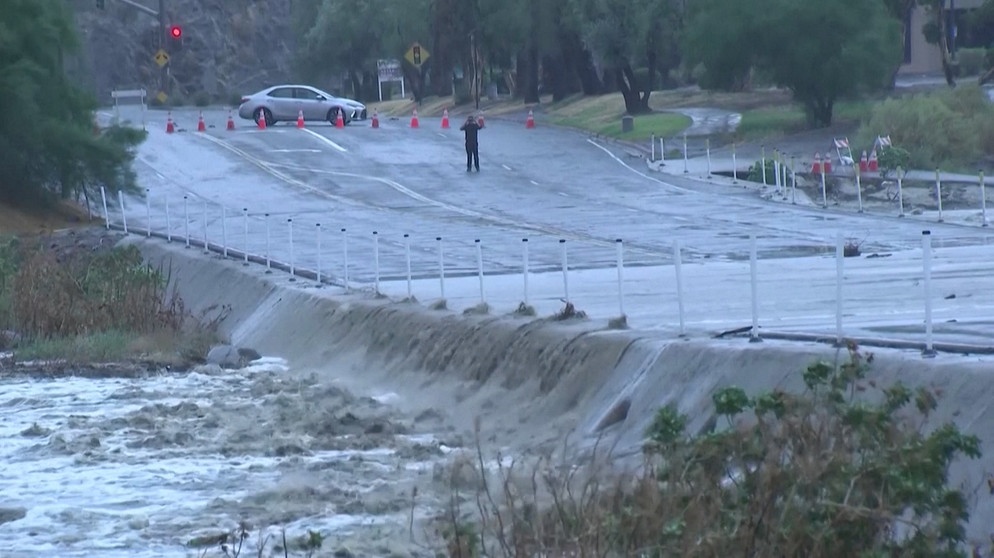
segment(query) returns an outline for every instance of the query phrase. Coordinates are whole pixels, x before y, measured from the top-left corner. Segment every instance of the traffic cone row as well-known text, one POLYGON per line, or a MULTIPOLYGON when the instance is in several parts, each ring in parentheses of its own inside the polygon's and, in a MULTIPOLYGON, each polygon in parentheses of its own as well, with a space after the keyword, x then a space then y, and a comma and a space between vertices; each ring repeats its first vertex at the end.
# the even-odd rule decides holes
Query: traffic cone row
POLYGON ((337 114, 335 125, 336 128, 344 128, 344 124, 343 111, 339 110, 337 114))
POLYGON ((820 153, 816 153, 815 156, 814 161, 811 172, 816 175, 821 173, 823 168, 822 163, 822 158, 820 153))
POLYGON ((231 111, 229 110, 228 114, 227 125, 226 127, 228 131, 234 131, 235 129, 235 124, 232 117, 231 111))
POLYGON ((299 129, 303 129, 305 126, 302 110, 299 110, 297 119, 296 126, 299 129))
POLYGON ((533 112, 530 108, 526 121, 526 129, 531 129, 535 128, 535 124, 533 112))
POLYGON ((441 123, 441 128, 445 129, 449 129, 450 127, 449 116, 447 109, 444 109, 443 112, 441 123))
POLYGON ((417 111, 417 109, 414 109, 410 124, 411 129, 412 128, 418 128, 419 126, 419 121, 417 111))
POLYGON ((170 134, 174 133, 175 129, 174 123, 171 117, 171 111, 167 113, 167 117, 166 134, 170 134))
POLYGON ((878 159, 876 149, 873 149, 870 154, 868 163, 868 167, 870 172, 877 172, 879 167, 878 159))
POLYGON ((859 164, 859 168, 861 172, 866 172, 869 170, 869 166, 868 161, 867 152, 864 150, 860 159, 859 164))
POLYGON ((260 113, 258 121, 258 129, 261 130, 265 130, 267 127, 265 115, 264 113, 260 113))
POLYGON ((374 109, 374 112, 372 118, 371 124, 372 128, 379 128, 379 124, 378 113, 376 109, 374 109))
POLYGON ((199 114, 198 119, 198 129, 197 127, 198 132, 205 132, 206 128, 204 120, 202 110, 199 114))

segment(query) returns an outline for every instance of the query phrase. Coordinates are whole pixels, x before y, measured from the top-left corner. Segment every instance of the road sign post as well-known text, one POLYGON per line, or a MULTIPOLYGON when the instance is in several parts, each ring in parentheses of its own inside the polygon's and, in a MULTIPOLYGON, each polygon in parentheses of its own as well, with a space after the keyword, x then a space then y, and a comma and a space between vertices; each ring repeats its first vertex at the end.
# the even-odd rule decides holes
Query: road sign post
POLYGON ((400 82, 402 98, 406 98, 404 79, 400 61, 395 59, 384 59, 377 61, 378 79, 378 83, 379 101, 383 100, 382 84, 392 82, 400 82))

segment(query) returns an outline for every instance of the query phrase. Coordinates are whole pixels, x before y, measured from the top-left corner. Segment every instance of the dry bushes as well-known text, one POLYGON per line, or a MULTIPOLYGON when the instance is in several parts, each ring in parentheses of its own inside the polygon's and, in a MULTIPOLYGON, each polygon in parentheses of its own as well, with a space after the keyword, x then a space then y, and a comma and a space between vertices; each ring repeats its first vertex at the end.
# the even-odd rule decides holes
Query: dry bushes
MULTIPOLYGON (((778 391, 750 397, 736 387, 714 393, 715 418, 701 434, 686 433, 687 418, 670 406, 659 410, 646 434, 645 463, 637 475, 616 475, 593 464, 555 468, 545 461, 525 472, 520 466, 498 466, 496 483, 481 482, 469 517, 454 498, 453 507, 441 520, 450 556, 465 558, 481 556, 526 557, 646 556, 659 557, 771 556, 811 558, 845 556, 969 556, 963 528, 968 520, 967 495, 946 485, 949 465, 959 457, 978 458, 979 440, 962 434, 952 425, 924 426, 940 395, 926 388, 914 390, 901 385, 879 387, 865 375, 869 360, 850 345, 850 361, 838 368, 819 362, 802 373, 808 390, 797 395, 778 391)), ((973 549, 973 556, 988 556, 990 549, 973 549)), ((480 451, 477 467, 486 469, 480 451)))
POLYGON ((58 262, 54 254, 41 250, 25 253, 10 283, 10 307, 12 326, 22 335, 29 338, 67 337, 113 330, 144 334, 163 329, 177 330, 183 325, 184 309, 176 292, 167 292, 168 275, 144 263, 136 247, 126 247, 87 259, 65 262, 58 262))

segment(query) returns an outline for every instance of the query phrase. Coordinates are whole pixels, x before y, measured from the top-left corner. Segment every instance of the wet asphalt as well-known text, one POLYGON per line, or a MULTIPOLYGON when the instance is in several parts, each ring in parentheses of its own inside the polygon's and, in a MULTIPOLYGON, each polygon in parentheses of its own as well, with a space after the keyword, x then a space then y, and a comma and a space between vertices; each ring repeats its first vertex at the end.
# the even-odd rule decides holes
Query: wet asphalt
MULTIPOLYGON (((521 271, 524 239, 528 239, 530 266, 535 271, 560 267, 565 244, 570 269, 614 266, 618 238, 624 241, 626 265, 670 263, 673 242, 680 240, 687 259, 741 260, 748 257, 750 233, 758 237, 760 257, 790 257, 832 253, 837 233, 864 239, 865 250, 899 250, 919 247, 923 223, 887 217, 769 203, 753 189, 706 183, 648 170, 643 154, 624 145, 540 123, 532 130, 519 123, 491 119, 480 135, 481 172, 467 172, 459 120, 444 130, 438 118, 420 118, 419 128, 411 128, 409 119, 381 119, 377 129, 367 120, 338 129, 328 123, 308 123, 303 131, 287 122, 262 130, 234 115, 235 131, 225 129, 227 110, 204 110, 205 132, 197 132, 198 110, 186 109, 170 113, 178 132, 165 134, 166 112, 146 112, 145 124, 150 136, 140 150, 137 167, 140 183, 149 191, 149 201, 127 200, 126 211, 134 229, 151 215, 153 230, 170 230, 172 235, 202 237, 205 222, 211 242, 222 239, 233 247, 312 267, 319 263, 331 272, 341 268, 346 234, 353 277, 370 276, 378 268, 382 278, 404 274, 407 242, 411 244, 413 274, 435 273, 440 244, 447 273, 475 273, 479 246, 488 273, 521 271), (293 255, 288 254, 290 235, 295 238, 293 255)), ((950 224, 929 224, 937 243, 982 244, 989 242, 987 230, 950 224)), ((141 126, 140 112, 130 107, 121 115, 141 126)))

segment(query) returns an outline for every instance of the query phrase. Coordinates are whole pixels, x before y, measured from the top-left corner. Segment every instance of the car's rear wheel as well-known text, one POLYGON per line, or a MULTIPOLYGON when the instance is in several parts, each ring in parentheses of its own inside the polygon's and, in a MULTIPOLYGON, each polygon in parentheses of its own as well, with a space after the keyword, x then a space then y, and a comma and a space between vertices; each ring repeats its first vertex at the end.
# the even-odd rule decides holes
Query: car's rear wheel
POLYGON ((276 122, 271 113, 268 109, 264 108, 258 108, 254 113, 254 119, 257 125, 261 119, 264 119, 267 126, 273 126, 276 122))

